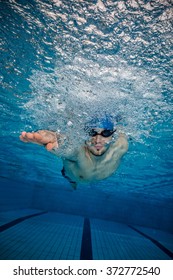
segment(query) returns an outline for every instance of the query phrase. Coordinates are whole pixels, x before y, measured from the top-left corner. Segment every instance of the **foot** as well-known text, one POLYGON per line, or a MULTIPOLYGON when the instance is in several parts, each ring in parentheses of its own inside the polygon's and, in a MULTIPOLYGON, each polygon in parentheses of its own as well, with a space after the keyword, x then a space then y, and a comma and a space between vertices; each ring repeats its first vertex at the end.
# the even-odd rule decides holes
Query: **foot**
POLYGON ((34 143, 45 146, 48 151, 52 150, 54 148, 58 148, 57 136, 55 132, 50 131, 46 130, 40 130, 36 132, 22 132, 20 136, 20 140, 27 143, 34 143))

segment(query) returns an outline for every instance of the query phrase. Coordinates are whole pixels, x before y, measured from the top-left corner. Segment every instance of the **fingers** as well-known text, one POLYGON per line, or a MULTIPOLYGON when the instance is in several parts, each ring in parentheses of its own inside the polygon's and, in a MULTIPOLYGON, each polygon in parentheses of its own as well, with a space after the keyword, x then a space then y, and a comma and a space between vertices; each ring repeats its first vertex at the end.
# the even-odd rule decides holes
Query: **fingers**
POLYGON ((37 133, 33 133, 29 132, 28 133, 24 131, 25 132, 22 132, 20 136, 20 140, 24 142, 35 142, 40 141, 42 137, 37 133))
POLYGON ((27 144, 28 141, 24 139, 22 135, 19 136, 19 137, 21 141, 26 142, 27 144))
POLYGON ((34 139, 34 133, 31 133, 30 132, 26 133, 26 136, 25 136, 29 141, 34 139))
POLYGON ((48 151, 52 150, 54 148, 58 148, 57 138, 56 137, 55 133, 46 131, 41 130, 43 131, 31 132, 27 132, 23 131, 20 136, 20 140, 26 143, 34 143, 42 145, 44 145, 48 151))
POLYGON ((23 131, 20 136, 21 137, 19 137, 21 141, 26 142, 28 142, 28 140, 26 136, 26 132, 24 131, 23 131))
POLYGON ((57 142, 53 142, 55 143, 49 143, 46 145, 46 149, 49 151, 50 151, 54 148, 58 148, 58 146, 57 142))

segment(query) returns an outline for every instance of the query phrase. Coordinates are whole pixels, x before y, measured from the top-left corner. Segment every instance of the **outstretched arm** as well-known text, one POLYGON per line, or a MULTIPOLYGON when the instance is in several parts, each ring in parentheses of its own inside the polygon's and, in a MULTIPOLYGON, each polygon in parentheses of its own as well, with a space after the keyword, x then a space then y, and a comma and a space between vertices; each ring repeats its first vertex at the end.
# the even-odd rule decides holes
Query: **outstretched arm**
POLYGON ((45 130, 39 130, 36 132, 22 132, 20 136, 20 140, 27 143, 33 143, 45 146, 48 151, 50 151, 55 148, 57 148, 59 147, 58 142, 58 138, 59 140, 61 136, 59 133, 59 136, 56 132, 45 130))
MULTIPOLYGON (((19 138, 20 138, 20 140, 26 143, 33 143, 44 146, 48 151, 58 156, 59 156, 59 148, 64 142, 67 138, 63 134, 59 134, 55 132, 47 130, 39 130, 36 132, 22 132, 19 138)), ((65 149, 64 152, 64 158, 68 159, 72 160, 70 159, 76 160, 76 159, 78 152, 76 149, 74 151, 73 148, 71 154, 67 153, 67 155, 65 149)))

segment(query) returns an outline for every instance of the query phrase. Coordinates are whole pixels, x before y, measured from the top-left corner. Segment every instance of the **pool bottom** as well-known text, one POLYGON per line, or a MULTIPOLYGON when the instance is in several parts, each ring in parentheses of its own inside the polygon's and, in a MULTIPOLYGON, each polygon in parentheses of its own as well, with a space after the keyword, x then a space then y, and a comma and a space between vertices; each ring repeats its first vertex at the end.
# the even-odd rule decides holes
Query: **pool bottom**
POLYGON ((153 229, 127 225, 108 221, 58 213, 52 212, 47 213, 32 209, 25 209, 17 211, 1 212, 0 217, 0 259, 3 260, 52 260, 78 260, 82 259, 105 260, 168 260, 173 259, 173 235, 168 233, 153 229))

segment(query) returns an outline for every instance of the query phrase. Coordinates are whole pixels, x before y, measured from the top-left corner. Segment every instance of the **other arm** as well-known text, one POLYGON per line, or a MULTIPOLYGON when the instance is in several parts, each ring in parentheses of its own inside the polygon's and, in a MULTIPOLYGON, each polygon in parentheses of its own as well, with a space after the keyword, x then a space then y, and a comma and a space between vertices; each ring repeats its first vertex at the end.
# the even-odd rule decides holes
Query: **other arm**
POLYGON ((121 154, 122 157, 127 151, 128 149, 128 143, 126 135, 123 133, 119 133, 118 139, 116 141, 113 145, 113 146, 116 150, 118 149, 120 154, 121 154))

